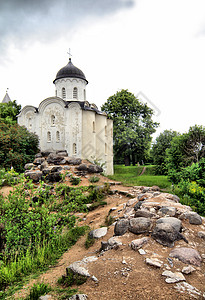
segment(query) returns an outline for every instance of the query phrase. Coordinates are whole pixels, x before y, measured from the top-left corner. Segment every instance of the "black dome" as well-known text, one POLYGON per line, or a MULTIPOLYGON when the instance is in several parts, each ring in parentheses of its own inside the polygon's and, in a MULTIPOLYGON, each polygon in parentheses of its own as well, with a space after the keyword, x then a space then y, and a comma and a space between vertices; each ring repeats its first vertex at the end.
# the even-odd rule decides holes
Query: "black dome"
POLYGON ((82 79, 86 81, 87 84, 88 82, 83 72, 72 64, 71 59, 70 57, 69 59, 69 63, 65 66, 59 70, 53 83, 55 83, 56 80, 63 78, 69 77, 82 79))

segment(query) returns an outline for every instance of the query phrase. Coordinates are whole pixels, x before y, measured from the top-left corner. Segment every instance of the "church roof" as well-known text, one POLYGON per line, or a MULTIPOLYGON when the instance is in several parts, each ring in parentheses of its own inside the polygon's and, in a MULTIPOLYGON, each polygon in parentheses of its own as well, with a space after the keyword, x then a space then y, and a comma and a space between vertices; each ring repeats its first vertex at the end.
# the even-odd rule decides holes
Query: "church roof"
POLYGON ((71 61, 71 58, 69 58, 69 60, 68 64, 59 70, 53 83, 55 83, 55 81, 62 78, 66 78, 68 77, 73 78, 77 78, 85 80, 88 84, 88 82, 83 72, 78 68, 73 65, 71 61))
POLYGON ((7 92, 6 93, 2 101, 2 103, 9 103, 11 100, 7 92))

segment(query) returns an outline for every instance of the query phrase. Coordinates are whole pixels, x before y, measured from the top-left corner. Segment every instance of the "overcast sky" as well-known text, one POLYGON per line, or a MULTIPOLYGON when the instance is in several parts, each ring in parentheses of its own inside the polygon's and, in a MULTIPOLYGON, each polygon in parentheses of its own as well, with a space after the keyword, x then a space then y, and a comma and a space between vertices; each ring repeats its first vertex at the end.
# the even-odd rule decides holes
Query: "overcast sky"
POLYGON ((21 106, 30 105, 38 106, 42 100, 55 94, 53 81, 58 70, 67 64, 69 57, 67 53, 71 47, 72 63, 83 71, 89 83, 87 87, 87 101, 96 103, 99 107, 113 94, 122 89, 127 89, 155 109, 155 120, 161 124, 157 134, 166 129, 171 129, 182 132, 188 131, 189 127, 196 124, 204 126, 205 90, 205 0, 66 0, 9 0, 0 2, 0 98, 2 100, 8 87, 11 100, 16 99, 21 106))

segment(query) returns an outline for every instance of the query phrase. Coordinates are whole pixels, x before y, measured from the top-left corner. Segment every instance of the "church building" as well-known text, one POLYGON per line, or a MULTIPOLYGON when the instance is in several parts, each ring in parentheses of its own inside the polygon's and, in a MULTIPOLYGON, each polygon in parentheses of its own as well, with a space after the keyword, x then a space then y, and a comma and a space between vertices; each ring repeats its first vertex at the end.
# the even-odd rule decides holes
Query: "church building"
POLYGON ((88 82, 83 72, 78 68, 74 66, 70 57, 68 64, 59 70, 53 83, 55 84, 55 96, 47 98, 40 103, 39 107, 30 106, 30 105, 24 107, 18 116, 18 124, 25 127, 31 132, 36 133, 39 137, 39 143, 41 151, 50 150, 54 151, 59 150, 67 150, 69 156, 73 156, 92 161, 97 160, 99 163, 104 165, 104 170, 105 174, 109 175, 113 174, 113 121, 109 119, 105 113, 100 111, 96 105, 86 100, 86 87, 88 82))

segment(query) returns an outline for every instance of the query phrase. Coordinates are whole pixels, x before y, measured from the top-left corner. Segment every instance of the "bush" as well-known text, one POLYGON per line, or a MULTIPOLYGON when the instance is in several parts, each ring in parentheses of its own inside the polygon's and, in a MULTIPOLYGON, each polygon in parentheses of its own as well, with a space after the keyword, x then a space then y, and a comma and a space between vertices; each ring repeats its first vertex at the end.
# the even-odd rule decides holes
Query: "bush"
POLYGON ((34 133, 30 133, 27 129, 16 124, 14 125, 10 125, 0 122, 0 167, 7 169, 9 169, 12 167, 18 172, 24 172, 24 165, 28 162, 33 161, 35 155, 38 151, 38 137, 34 133))
POLYGON ((40 296, 44 295, 51 291, 51 289, 49 285, 48 284, 40 283, 36 283, 38 284, 34 284, 30 291, 30 292, 29 296, 25 299, 28 300, 38 300, 40 296))
POLYGON ((92 176, 89 180, 91 183, 95 183, 99 181, 101 179, 97 176, 92 176))

